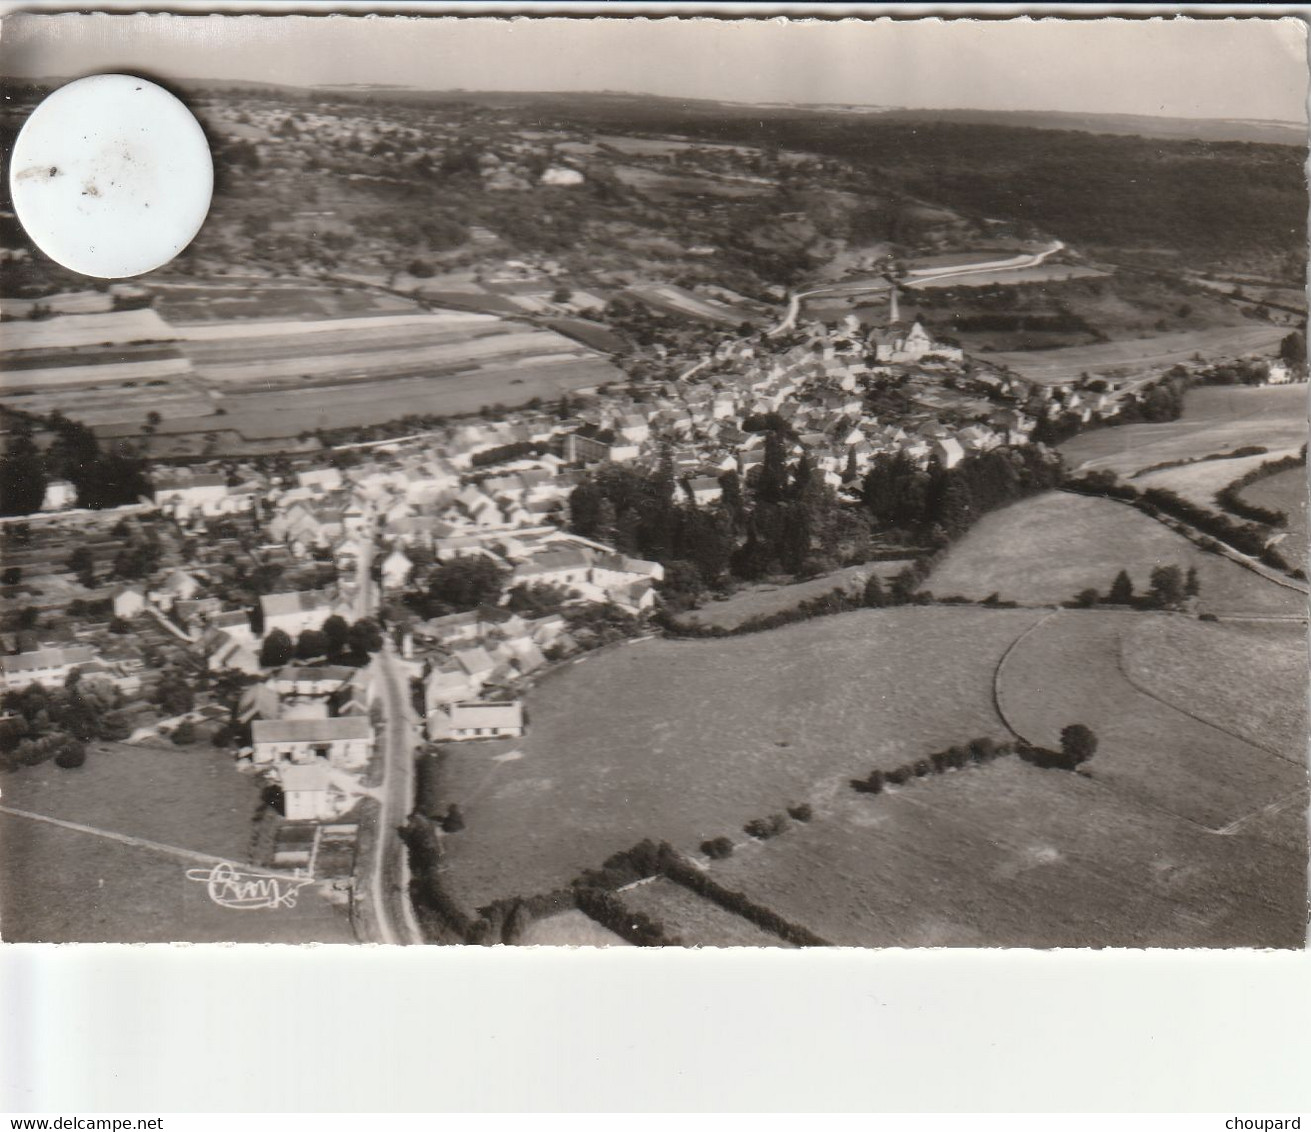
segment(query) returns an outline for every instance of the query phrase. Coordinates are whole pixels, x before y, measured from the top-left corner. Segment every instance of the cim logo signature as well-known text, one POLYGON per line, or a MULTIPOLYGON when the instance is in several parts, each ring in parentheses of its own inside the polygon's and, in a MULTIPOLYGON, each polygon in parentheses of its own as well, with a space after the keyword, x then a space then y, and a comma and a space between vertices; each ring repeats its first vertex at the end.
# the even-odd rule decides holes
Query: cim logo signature
POLYGON ((186 878, 205 885, 210 899, 219 906, 238 910, 294 908, 301 888, 313 883, 313 878, 305 877, 288 878, 240 871, 229 863, 221 862, 208 869, 198 868, 186 870, 186 878))

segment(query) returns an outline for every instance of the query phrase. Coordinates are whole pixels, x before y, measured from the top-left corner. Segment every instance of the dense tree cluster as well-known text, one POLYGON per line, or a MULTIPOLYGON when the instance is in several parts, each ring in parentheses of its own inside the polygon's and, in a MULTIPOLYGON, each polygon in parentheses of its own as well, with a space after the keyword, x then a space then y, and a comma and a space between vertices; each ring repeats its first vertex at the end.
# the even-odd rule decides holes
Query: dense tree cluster
POLYGON ((44 418, 6 411, 5 416, 11 430, 8 448, 0 464, 0 510, 5 515, 28 515, 40 509, 49 481, 60 478, 73 483, 78 507, 101 509, 132 503, 151 492, 148 461, 125 442, 118 442, 109 452, 103 451, 92 430, 55 412, 44 418), (41 425, 54 436, 45 452, 34 442, 33 425, 41 425))
POLYGON ((21 690, 7 692, 0 701, 5 717, 0 720, 0 770, 11 770, 55 759, 63 768, 80 765, 85 756, 85 744, 94 740, 119 741, 129 737, 131 727, 121 709, 121 697, 115 689, 99 684, 90 685, 80 680, 75 672, 62 688, 48 689, 38 683, 21 690))
POLYGON ((754 579, 773 574, 815 574, 831 568, 846 543, 868 541, 868 523, 842 507, 805 452, 790 469, 788 462, 790 440, 780 428, 767 433, 762 465, 752 471, 744 485, 733 470, 720 476, 721 498, 715 503, 699 506, 677 479, 667 453, 650 473, 620 465, 606 465, 590 473, 570 496, 571 529, 579 534, 611 543, 624 553, 664 563, 667 575, 662 587, 667 600, 693 599, 710 587, 720 587, 731 578, 754 579))
POLYGON ((940 546, 963 533, 983 514, 1019 499, 1058 486, 1062 475, 1059 459, 1041 447, 1030 446, 1014 449, 1000 448, 965 459, 949 470, 936 460, 922 471, 906 453, 877 455, 862 484, 862 496, 873 519, 881 527, 906 531, 940 546))
POLYGON ((405 594, 405 604, 422 617, 428 618, 468 611, 485 604, 498 604, 509 571, 488 555, 474 554, 459 556, 439 564, 430 571, 422 587, 405 594))

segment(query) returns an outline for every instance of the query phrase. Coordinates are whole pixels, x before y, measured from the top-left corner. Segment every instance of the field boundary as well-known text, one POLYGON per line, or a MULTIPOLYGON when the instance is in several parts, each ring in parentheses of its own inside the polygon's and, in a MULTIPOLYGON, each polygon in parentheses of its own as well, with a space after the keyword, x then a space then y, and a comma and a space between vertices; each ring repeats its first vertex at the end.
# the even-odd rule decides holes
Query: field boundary
POLYGON ((1249 745, 1297 766, 1305 767, 1305 761, 1290 758, 1285 754, 1250 737, 1238 734, 1218 724, 1195 713, 1182 705, 1173 702, 1143 685, 1132 676, 1125 659, 1126 636, 1122 633, 1118 639, 1116 653, 1116 663, 1122 677, 1137 692, 1162 705, 1239 742, 1249 745))
POLYGON ((1005 711, 1001 682, 1007 661, 1020 645, 1032 634, 1059 614, 1061 609, 1057 608, 1051 610, 1026 628, 1009 644, 998 660, 994 668, 992 682, 992 696, 994 709, 1003 726, 1017 739, 1026 743, 1033 743, 1012 725, 1005 711))
POLYGON ((1204 535, 1191 524, 1174 516, 1168 516, 1163 513, 1153 514, 1133 501, 1094 491, 1081 491, 1067 486, 1056 489, 1067 494, 1110 500, 1138 511, 1169 529, 1205 551, 1216 553, 1247 569, 1268 581, 1307 597, 1311 592, 1306 584, 1297 582, 1278 573, 1216 538, 1204 535), (1213 549, 1203 544, 1208 539, 1219 549, 1213 549), (1177 530, 1171 523, 1177 523, 1183 530, 1177 530))

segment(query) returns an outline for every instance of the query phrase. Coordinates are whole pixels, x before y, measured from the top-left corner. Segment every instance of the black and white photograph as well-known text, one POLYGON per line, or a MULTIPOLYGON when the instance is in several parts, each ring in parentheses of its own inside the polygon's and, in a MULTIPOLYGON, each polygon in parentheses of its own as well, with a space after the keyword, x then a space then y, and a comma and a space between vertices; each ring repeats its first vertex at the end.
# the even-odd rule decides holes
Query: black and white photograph
POLYGON ((12 943, 237 943, 636 948, 1304 948, 1307 934, 1307 72, 1305 23, 1291 19, 659 19, 58 14, 8 15, 0 42, 5 201, 0 202, 0 936, 12 943))

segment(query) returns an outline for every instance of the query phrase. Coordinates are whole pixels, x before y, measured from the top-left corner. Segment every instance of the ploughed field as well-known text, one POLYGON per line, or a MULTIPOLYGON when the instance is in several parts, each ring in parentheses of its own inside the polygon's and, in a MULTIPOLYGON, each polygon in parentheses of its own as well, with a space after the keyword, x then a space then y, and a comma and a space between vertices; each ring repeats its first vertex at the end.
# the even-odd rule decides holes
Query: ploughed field
POLYGON ((313 887, 299 891, 294 907, 252 910, 225 909, 209 900, 205 885, 187 877, 187 870, 210 867, 185 853, 207 854, 240 863, 249 860, 259 795, 258 782, 234 769, 230 754, 201 745, 185 748, 94 743, 82 768, 64 770, 49 762, 4 776, 2 806, 133 839, 130 843, 0 810, 0 854, 5 862, 5 883, 0 888, 0 931, 9 942, 354 942, 346 911, 313 887), (152 842, 181 852, 171 852, 139 842, 152 842))
POLYGON ((1053 492, 1027 499, 986 515, 952 548, 924 585, 939 598, 956 595, 980 600, 996 592, 1000 599, 1030 604, 1052 604, 1071 600, 1084 589, 1093 588, 1104 597, 1121 568, 1127 571, 1138 594, 1148 591, 1151 571, 1162 564, 1197 569, 1199 585, 1199 607, 1203 612, 1272 615, 1305 614, 1305 597, 1294 589, 1284 588, 1222 556, 1206 552, 1162 524, 1126 504, 1107 499, 1053 492))
POLYGON ((744 823, 806 801, 820 814, 848 789, 848 778, 876 766, 892 767, 974 736, 1006 737, 992 704, 992 673, 1009 643, 1041 616, 1039 612, 952 608, 902 608, 850 613, 729 640, 699 641, 652 640, 618 646, 575 662, 547 677, 528 697, 529 733, 521 740, 450 744, 443 771, 443 797, 459 805, 468 825, 446 841, 446 879, 457 899, 474 908, 498 898, 551 891, 647 836, 692 852, 708 837, 740 837, 744 823))
MULTIPOLYGON (((288 280, 225 278, 156 286, 157 310, 110 311, 23 324, 21 335, 6 346, 5 367, 17 376, 5 386, 4 403, 33 412, 65 411, 110 436, 139 434, 150 411, 161 415, 156 455, 173 454, 177 444, 165 436, 236 434, 251 442, 294 437, 318 429, 375 424, 415 414, 457 415, 499 404, 513 405, 616 379, 620 373, 590 344, 550 329, 468 311, 423 311, 415 302, 361 285, 333 287, 288 280)), ((564 319, 563 329, 591 339, 590 323, 564 319)))
POLYGON ((1167 461, 1186 460, 1256 444, 1274 451, 1300 447, 1307 439, 1306 401, 1308 393, 1304 384, 1266 387, 1208 386, 1189 390, 1181 419, 1175 422, 1127 425, 1084 432, 1059 447, 1071 471, 1109 470, 1123 477, 1167 461))
POLYGON ((987 361, 1010 368, 1031 381, 1057 383, 1075 380, 1084 372, 1094 375, 1124 370, 1136 372, 1190 362, 1197 353, 1210 358, 1237 357, 1264 350, 1273 352, 1287 332, 1287 327, 1264 324, 1170 333, 1157 336, 1041 351, 1000 352, 982 355, 987 361))

